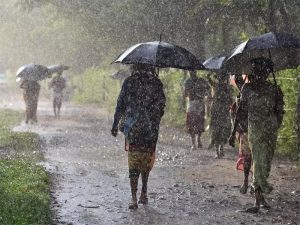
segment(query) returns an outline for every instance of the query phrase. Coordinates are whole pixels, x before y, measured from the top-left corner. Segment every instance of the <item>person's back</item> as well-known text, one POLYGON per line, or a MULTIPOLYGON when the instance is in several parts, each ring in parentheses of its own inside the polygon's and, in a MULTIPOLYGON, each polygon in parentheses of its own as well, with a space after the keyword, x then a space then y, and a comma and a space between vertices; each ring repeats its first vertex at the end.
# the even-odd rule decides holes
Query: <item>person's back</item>
POLYGON ((53 78, 49 85, 50 88, 53 88, 53 92, 58 93, 62 93, 64 88, 66 87, 66 82, 64 78, 60 76, 57 76, 53 78))
POLYGON ((278 127, 277 115, 275 110, 276 104, 277 87, 271 83, 267 81, 254 85, 250 83, 244 85, 242 90, 242 94, 243 98, 247 100, 248 118, 249 126, 256 125, 269 126, 273 126, 278 127))
POLYGON ((53 102, 53 110, 55 117, 59 117, 60 115, 60 111, 62 104, 63 95, 63 91, 66 87, 66 81, 61 75, 63 74, 59 73, 58 75, 53 78, 49 84, 49 88, 52 88, 53 102))
POLYGON ((185 96, 189 98, 190 101, 197 100, 203 101, 206 95, 207 97, 209 90, 209 86, 207 82, 202 78, 197 77, 193 77, 188 79, 184 82, 185 94, 185 96))
POLYGON ((163 90, 163 85, 159 79, 154 75, 150 73, 146 72, 141 72, 135 71, 130 77, 126 78, 122 86, 121 92, 119 96, 115 114, 115 118, 113 127, 116 127, 120 120, 122 116, 125 124, 120 127, 120 131, 124 132, 125 136, 127 135, 127 129, 131 129, 130 121, 137 120, 132 128, 131 133, 134 133, 135 138, 131 139, 129 137, 128 141, 133 144, 147 144, 156 143, 158 136, 159 123, 164 112, 165 102, 165 96, 163 90), (138 132, 141 126, 148 127, 150 122, 151 130, 153 134, 153 140, 148 140, 145 135, 140 135, 138 132))
POLYGON ((37 115, 36 117, 37 110, 38 100, 40 88, 40 84, 36 81, 30 80, 23 80, 21 84, 20 83, 20 88, 23 89, 23 97, 25 102, 26 108, 26 115, 25 122, 28 123, 30 119, 31 120, 35 122, 37 122, 37 115))

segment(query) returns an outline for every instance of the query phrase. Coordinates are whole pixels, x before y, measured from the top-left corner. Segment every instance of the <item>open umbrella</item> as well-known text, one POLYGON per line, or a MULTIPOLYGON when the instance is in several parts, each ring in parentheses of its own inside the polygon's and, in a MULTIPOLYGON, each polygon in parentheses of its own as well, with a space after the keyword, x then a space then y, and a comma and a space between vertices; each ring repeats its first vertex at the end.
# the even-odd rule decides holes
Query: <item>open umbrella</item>
POLYGON ((65 65, 59 64, 58 65, 54 65, 48 66, 48 69, 51 75, 52 74, 56 73, 61 74, 64 70, 68 70, 69 68, 70 67, 65 65))
POLYGON ((153 42, 139 43, 129 48, 114 60, 114 63, 131 64, 145 64, 150 65, 161 68, 167 68, 167 67, 183 69, 188 70, 200 70, 205 68, 201 62, 189 51, 182 47, 164 42, 158 41, 153 42))
POLYGON ((130 71, 120 70, 118 70, 118 71, 112 74, 111 77, 111 78, 115 79, 122 80, 130 76, 130 71))
POLYGON ((214 56, 209 58, 203 62, 203 64, 207 70, 210 70, 215 71, 220 70, 223 66, 223 64, 226 58, 226 55, 222 54, 220 55, 214 56))
POLYGON ((242 43, 235 48, 226 60, 225 65, 229 67, 231 72, 238 75, 244 73, 248 74, 251 73, 251 67, 250 60, 254 58, 260 57, 271 58, 274 64, 274 72, 284 69, 292 68, 296 68, 300 63, 300 39, 292 34, 284 33, 278 33, 271 32, 252 38, 242 43))
POLYGON ((16 74, 17 78, 17 82, 20 79, 26 79, 33 80, 37 81, 45 79, 50 76, 48 68, 42 65, 34 64, 28 64, 19 68, 16 74))

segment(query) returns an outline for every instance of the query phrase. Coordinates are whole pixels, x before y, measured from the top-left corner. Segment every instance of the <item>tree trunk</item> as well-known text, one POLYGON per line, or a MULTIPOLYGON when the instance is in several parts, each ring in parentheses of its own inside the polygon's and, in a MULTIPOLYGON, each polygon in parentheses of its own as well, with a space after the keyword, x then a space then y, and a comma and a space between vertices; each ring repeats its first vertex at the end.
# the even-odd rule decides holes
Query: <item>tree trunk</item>
POLYGON ((266 27, 269 33, 270 32, 276 32, 277 30, 276 22, 275 11, 276 0, 269 0, 268 3, 268 15, 266 23, 266 27))
POLYGON ((286 4, 286 1, 284 0, 280 0, 280 7, 279 7, 281 15, 282 15, 283 23, 283 29, 281 29, 285 32, 290 33, 291 31, 291 26, 290 19, 288 15, 286 4))

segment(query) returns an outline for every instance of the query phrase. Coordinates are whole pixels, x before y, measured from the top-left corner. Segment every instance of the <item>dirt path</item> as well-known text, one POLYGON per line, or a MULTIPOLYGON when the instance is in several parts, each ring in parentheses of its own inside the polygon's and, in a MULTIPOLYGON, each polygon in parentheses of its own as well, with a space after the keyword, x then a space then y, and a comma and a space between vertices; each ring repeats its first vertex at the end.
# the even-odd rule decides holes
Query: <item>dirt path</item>
MULTIPOLYGON (((62 117, 58 120, 53 119, 50 103, 44 103, 39 105, 39 125, 21 125, 15 130, 30 130, 38 133, 45 138, 46 144, 44 165, 53 176, 53 198, 52 207, 56 215, 55 224, 91 225, 130 224, 140 225, 144 224, 171 225, 205 224, 209 225, 218 224, 253 224, 266 225, 289 224, 293 225, 300 224, 300 174, 294 165, 287 162, 274 161, 270 180, 276 187, 268 199, 272 207, 272 210, 263 210, 257 215, 250 215, 238 211, 253 204, 254 199, 250 194, 244 195, 239 194, 239 186, 242 180, 242 173, 235 170, 235 154, 233 150, 227 149, 225 158, 220 160, 213 160, 214 152, 204 149, 191 151, 188 146, 189 142, 188 137, 175 130, 162 128, 157 154, 157 160, 149 179, 149 205, 139 207, 138 211, 131 211, 127 209, 130 198, 130 194, 126 155, 123 149, 123 138, 121 134, 116 138, 110 137, 111 118, 96 107, 83 108, 64 104, 62 117)), ((207 139, 204 143, 204 147, 208 146, 207 139)))

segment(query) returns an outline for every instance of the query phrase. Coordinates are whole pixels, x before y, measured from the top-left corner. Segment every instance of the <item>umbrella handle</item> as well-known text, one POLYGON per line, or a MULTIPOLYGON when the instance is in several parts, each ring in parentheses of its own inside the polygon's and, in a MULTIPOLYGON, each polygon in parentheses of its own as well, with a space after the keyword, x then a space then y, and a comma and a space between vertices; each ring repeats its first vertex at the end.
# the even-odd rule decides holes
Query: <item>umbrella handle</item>
MULTIPOLYGON (((272 69, 272 74, 275 85, 277 86, 277 84, 274 71, 273 72, 273 67, 272 69)), ((271 50, 269 49, 268 48, 269 59, 272 60, 271 54, 271 50)))

